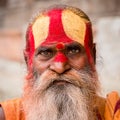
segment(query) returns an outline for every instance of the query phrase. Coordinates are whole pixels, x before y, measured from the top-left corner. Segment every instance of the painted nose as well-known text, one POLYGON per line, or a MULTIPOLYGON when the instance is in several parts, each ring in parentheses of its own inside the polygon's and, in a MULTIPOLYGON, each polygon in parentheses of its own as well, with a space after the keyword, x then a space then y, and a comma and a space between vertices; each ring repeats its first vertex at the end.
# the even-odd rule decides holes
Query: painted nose
POLYGON ((55 57, 50 67, 51 70, 59 74, 61 74, 69 70, 70 70, 70 66, 68 62, 68 58, 62 53, 58 53, 55 57))

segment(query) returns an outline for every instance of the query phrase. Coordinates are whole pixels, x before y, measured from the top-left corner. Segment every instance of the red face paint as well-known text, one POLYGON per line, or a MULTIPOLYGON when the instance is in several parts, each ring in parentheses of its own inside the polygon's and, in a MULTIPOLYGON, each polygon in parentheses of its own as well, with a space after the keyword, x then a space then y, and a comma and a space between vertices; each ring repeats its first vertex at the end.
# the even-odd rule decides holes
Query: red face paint
POLYGON ((58 43, 56 46, 56 48, 58 52, 56 56, 55 57, 54 61, 57 62, 67 62, 68 58, 64 55, 65 54, 60 51, 64 50, 65 46, 64 43, 58 43))
POLYGON ((68 59, 62 52, 58 52, 55 57, 54 60, 54 62, 62 62, 63 63, 68 61, 68 59))
POLYGON ((27 58, 28 56, 27 61, 29 67, 29 69, 32 64, 32 58, 35 50, 34 41, 34 37, 32 31, 32 26, 29 26, 26 37, 27 39, 26 46, 26 50, 25 48, 27 55, 26 54, 27 58))
POLYGON ((94 71, 95 69, 94 61, 92 53, 93 41, 92 35, 91 24, 87 23, 86 26, 86 30, 84 42, 85 45, 84 45, 88 59, 88 60, 90 64, 94 71))
MULTIPOLYGON (((51 45, 49 44, 64 43, 69 43, 74 41, 68 37, 64 31, 64 30, 61 17, 62 15, 62 10, 60 9, 54 9, 48 12, 49 19, 50 17, 49 32, 47 37, 41 44, 42 46, 51 45)), ((86 24, 86 31, 85 35, 84 42, 85 47, 89 62, 92 65, 94 65, 94 63, 91 51, 93 43, 92 42, 92 35, 91 26, 88 24, 86 24)), ((29 57, 28 62, 29 60, 28 65, 31 65, 32 63, 32 58, 35 50, 34 41, 34 37, 32 31, 32 27, 30 26, 27 33, 27 41, 26 50, 28 53, 28 59, 29 57)), ((56 55, 55 60, 56 61, 62 62, 66 62, 67 60, 66 56, 61 52, 58 52, 60 53, 56 55)), ((61 50, 59 49, 64 49, 64 45, 60 44, 57 44, 56 47, 56 49, 61 50)))
POLYGON ((59 50, 63 50, 65 47, 63 43, 59 43, 56 45, 56 49, 59 50))
MULTIPOLYGON (((67 37, 67 36, 64 31, 62 22, 61 17, 62 10, 58 9, 57 10, 53 10, 48 13, 49 18, 50 16, 50 20, 49 31, 48 36, 45 41, 41 44, 43 46, 53 44, 58 43, 56 46, 56 48, 58 51, 64 49, 64 44, 62 43, 69 43, 74 41, 67 37)), ((57 62, 67 62, 68 59, 67 58, 62 52, 58 52, 56 56, 55 57, 54 61, 57 62)))
POLYGON ((40 45, 47 45, 48 44, 49 45, 55 43, 61 42, 65 43, 69 43, 73 41, 74 40, 72 40, 69 38, 67 36, 64 31, 62 22, 61 17, 62 10, 60 9, 55 9, 51 11, 48 13, 48 15, 50 18, 49 31, 47 39, 40 45))

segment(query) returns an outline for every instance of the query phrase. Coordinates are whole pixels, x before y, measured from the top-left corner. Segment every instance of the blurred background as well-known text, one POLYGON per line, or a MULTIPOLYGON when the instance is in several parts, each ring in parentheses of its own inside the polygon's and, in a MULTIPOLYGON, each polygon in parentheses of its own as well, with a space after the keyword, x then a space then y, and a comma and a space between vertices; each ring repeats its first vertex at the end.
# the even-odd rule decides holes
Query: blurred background
POLYGON ((85 12, 87 13, 91 20, 93 25, 94 41, 96 43, 97 51, 97 60, 96 65, 98 72, 100 83, 101 81, 102 96, 104 96, 111 91, 118 91, 120 94, 120 0, 0 0, 0 101, 17 97, 21 96, 24 81, 24 77, 26 73, 26 67, 24 63, 23 52, 23 51, 25 44, 25 31, 29 21, 31 17, 35 12, 39 10, 55 4, 62 4, 71 5, 80 8, 85 12))

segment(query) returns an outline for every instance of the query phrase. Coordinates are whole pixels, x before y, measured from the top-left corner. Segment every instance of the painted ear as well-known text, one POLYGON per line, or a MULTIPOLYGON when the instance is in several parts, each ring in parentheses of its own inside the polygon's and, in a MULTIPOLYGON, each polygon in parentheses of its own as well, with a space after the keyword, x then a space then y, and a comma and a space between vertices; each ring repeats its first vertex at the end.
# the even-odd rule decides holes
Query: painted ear
POLYGON ((32 64, 28 50, 27 52, 25 48, 23 51, 24 57, 25 63, 26 61, 27 69, 30 70, 31 70, 32 66, 32 64))

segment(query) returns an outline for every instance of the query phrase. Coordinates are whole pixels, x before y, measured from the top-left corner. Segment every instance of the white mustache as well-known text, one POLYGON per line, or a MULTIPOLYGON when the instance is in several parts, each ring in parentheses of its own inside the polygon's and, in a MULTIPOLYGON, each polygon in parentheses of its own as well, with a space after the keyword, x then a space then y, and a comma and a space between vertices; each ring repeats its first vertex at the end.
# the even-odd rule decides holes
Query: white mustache
POLYGON ((80 88, 83 86, 85 87, 86 86, 87 78, 89 79, 92 78, 88 76, 90 76, 89 73, 88 73, 84 70, 83 69, 80 73, 80 71, 77 71, 73 69, 68 72, 64 74, 60 75, 59 75, 54 72, 50 70, 46 70, 43 74, 39 75, 37 75, 34 86, 36 88, 37 86, 40 90, 41 87, 42 90, 46 90, 47 89, 53 85, 55 84, 53 83, 60 82, 65 82, 72 85, 76 86, 80 88))

